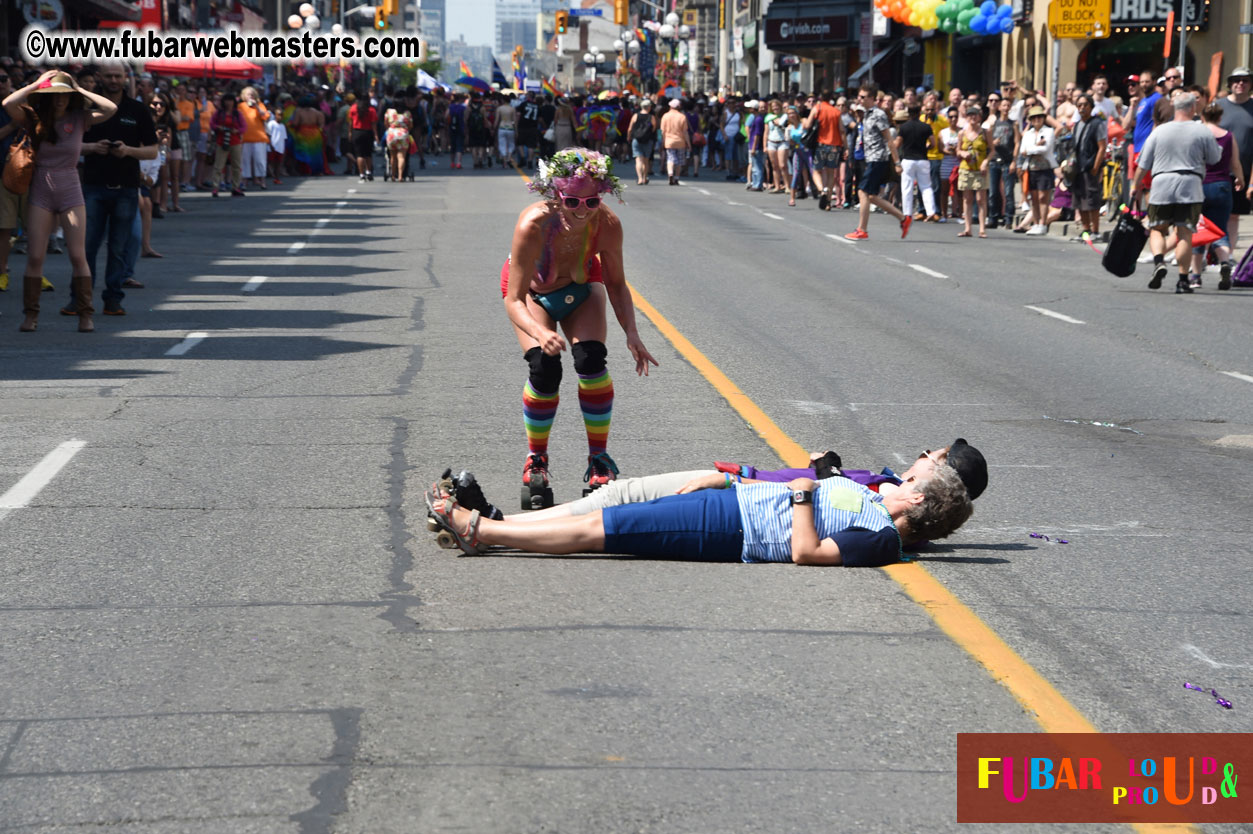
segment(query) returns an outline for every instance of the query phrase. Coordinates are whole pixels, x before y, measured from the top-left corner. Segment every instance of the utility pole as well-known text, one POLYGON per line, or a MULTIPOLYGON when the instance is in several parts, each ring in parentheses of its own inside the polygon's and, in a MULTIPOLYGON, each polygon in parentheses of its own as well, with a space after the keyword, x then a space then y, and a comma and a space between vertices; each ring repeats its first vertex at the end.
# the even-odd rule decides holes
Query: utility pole
POLYGON ((729 88, 730 68, 729 58, 730 42, 729 16, 726 11, 729 0, 718 0, 718 92, 722 93, 724 89, 729 88))

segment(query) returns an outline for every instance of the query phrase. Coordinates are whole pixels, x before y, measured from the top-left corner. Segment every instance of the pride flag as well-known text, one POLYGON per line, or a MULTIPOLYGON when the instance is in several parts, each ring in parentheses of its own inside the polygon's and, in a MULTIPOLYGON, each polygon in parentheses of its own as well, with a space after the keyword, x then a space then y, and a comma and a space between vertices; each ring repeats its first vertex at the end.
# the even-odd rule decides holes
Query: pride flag
POLYGON ((512 68, 515 81, 515 87, 518 89, 525 89, 525 83, 527 75, 524 62, 522 55, 522 49, 519 45, 512 54, 512 68))
POLYGON ((491 91, 491 87, 487 82, 472 76, 466 75, 462 75, 455 83, 460 86, 466 87, 481 92, 486 93, 491 91))
POLYGON ((556 98, 562 96, 563 94, 555 84, 555 80, 556 76, 555 75, 550 79, 542 79, 541 84, 544 91, 556 98))
POLYGON ((473 77, 473 73, 471 69, 463 58, 460 62, 460 66, 459 68, 462 76, 469 77, 473 77))

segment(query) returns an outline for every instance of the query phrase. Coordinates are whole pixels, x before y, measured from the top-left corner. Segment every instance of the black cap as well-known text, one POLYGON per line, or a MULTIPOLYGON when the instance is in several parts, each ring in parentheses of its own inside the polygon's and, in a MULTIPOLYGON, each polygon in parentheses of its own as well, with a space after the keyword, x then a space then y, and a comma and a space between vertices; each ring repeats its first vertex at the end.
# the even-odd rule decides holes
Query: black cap
POLYGON ((988 480, 986 462, 983 455, 963 438, 957 438, 949 448, 947 458, 948 465, 955 469, 967 489, 969 495, 972 500, 981 495, 986 488, 988 480))

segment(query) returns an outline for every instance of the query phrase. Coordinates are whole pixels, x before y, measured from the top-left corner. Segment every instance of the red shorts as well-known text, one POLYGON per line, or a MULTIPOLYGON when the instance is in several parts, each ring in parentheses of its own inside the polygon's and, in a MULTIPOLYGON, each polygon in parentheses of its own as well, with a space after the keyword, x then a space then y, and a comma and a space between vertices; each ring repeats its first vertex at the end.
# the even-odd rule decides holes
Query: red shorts
MULTIPOLYGON (((1132 145, 1128 145, 1129 168, 1134 169, 1137 165, 1139 157, 1139 151, 1132 145)), ((1150 189, 1152 180, 1151 174, 1144 176, 1144 188, 1150 189)))
MULTIPOLYGON (((604 283, 602 269, 599 255, 595 255, 592 260, 588 272, 587 283, 604 283)), ((508 258, 502 266, 500 287, 503 300, 508 294, 508 282, 510 262, 508 258)))

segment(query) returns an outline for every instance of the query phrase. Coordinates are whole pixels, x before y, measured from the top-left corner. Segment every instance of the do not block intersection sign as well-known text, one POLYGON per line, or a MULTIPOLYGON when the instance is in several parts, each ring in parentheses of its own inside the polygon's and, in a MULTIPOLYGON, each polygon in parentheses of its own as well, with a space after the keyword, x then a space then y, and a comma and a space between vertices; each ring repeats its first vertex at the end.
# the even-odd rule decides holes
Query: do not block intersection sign
POLYGON ((1097 39, 1109 37, 1111 30, 1111 0, 1052 0, 1048 12, 1048 27, 1052 36, 1059 39, 1097 39))

